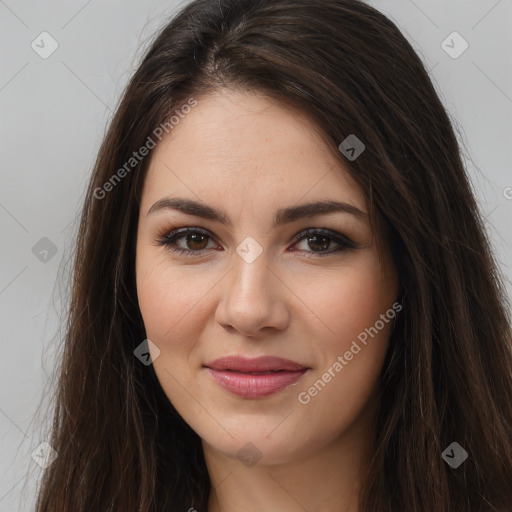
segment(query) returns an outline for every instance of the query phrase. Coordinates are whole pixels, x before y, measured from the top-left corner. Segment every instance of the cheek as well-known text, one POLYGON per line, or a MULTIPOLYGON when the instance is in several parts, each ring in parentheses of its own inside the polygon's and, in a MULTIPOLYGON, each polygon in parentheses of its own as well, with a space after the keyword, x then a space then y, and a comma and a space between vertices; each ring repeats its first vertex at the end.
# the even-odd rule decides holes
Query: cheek
POLYGON ((199 395, 199 405, 195 406, 195 401, 191 399, 191 392, 197 383, 193 380, 202 361, 198 352, 200 338, 211 313, 207 311, 208 304, 205 297, 211 288, 210 280, 203 274, 194 273, 181 266, 170 266, 165 255, 156 255, 142 249, 138 254, 136 273, 138 300, 147 336, 160 350, 159 355, 153 361, 153 368, 162 389, 169 400, 184 419, 196 428, 204 424, 209 425, 208 419, 200 419, 205 410, 200 406, 203 401, 199 395))
POLYGON ((162 333, 171 328, 175 321, 174 317, 180 313, 177 309, 178 304, 174 301, 172 310, 170 307, 170 291, 175 284, 170 275, 166 274, 163 266, 158 264, 158 262, 147 259, 141 258, 141 262, 137 264, 137 292, 139 305, 148 337, 151 339, 153 337, 160 342, 162 337, 162 333))
POLYGON ((204 358, 201 349, 201 341, 212 317, 212 287, 219 279, 214 269, 210 272, 198 271, 198 267, 175 264, 171 265, 165 251, 160 254, 142 249, 139 254, 136 270, 136 275, 138 299, 147 337, 159 348, 159 355, 153 362, 154 369, 163 388, 171 401, 176 406, 190 398, 187 394, 183 396, 183 387, 188 389, 193 381, 195 373, 200 368, 204 358))
POLYGON ((164 250, 157 254, 154 250, 139 249, 137 254, 136 275, 138 301, 148 337, 152 336, 161 343, 166 344, 170 338, 181 339, 176 334, 192 317, 200 325, 201 309, 201 299, 205 297, 210 287, 208 279, 188 270, 183 266, 170 266, 164 250))
POLYGON ((310 288, 310 299, 318 314, 330 331, 331 336, 324 340, 327 345, 324 350, 329 346, 337 345, 337 349, 343 349, 347 341, 353 339, 366 328, 373 326, 378 319, 391 307, 396 297, 398 286, 393 271, 381 272, 381 266, 373 253, 369 253, 358 259, 356 264, 346 267, 339 272, 333 272, 328 279, 319 280, 316 284, 310 288))
POLYGON ((328 293, 322 293, 319 285, 311 289, 317 297, 317 310, 330 331, 329 335, 315 337, 315 352, 322 355, 320 362, 311 376, 297 390, 297 400, 311 412, 310 418, 319 417, 327 418, 339 427, 357 416, 368 401, 374 391, 384 360, 395 313, 393 306, 398 288, 394 272, 381 273, 381 268, 374 255, 369 254, 367 258, 358 260, 358 264, 344 270, 329 280, 328 293))

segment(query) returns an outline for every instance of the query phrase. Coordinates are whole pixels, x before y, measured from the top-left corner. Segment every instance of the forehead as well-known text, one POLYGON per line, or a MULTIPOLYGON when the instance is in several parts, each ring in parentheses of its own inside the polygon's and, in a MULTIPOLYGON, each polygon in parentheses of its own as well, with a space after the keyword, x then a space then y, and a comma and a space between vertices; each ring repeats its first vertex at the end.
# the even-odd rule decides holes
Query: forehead
POLYGON ((197 99, 197 105, 184 115, 153 151, 142 198, 149 195, 153 200, 159 193, 179 191, 204 196, 212 200, 228 199, 227 193, 242 194, 249 200, 264 204, 271 194, 280 193, 291 201, 328 195, 330 199, 349 200, 357 206, 364 209, 364 195, 344 167, 341 158, 336 157, 317 126, 303 113, 283 103, 257 93, 220 89, 214 93, 197 99))

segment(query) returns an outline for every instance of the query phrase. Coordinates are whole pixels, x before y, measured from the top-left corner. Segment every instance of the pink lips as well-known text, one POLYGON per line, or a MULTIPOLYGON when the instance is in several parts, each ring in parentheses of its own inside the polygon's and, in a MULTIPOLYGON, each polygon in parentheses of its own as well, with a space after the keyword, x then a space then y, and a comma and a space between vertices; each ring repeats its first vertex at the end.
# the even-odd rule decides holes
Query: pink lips
POLYGON ((204 365, 214 379, 220 386, 234 394, 247 398, 261 398, 275 393, 298 381, 309 368, 290 360, 272 356, 264 356, 252 359, 248 359, 237 356, 230 356, 215 360, 204 365))

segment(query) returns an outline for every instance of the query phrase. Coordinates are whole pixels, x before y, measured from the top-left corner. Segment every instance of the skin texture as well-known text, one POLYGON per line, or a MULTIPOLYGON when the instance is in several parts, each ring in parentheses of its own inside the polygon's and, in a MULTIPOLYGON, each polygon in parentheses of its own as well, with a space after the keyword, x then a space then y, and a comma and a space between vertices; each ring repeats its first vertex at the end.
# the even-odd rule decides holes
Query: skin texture
POLYGON ((299 112, 260 94, 223 89, 198 99, 198 105, 154 148, 144 185, 137 238, 136 270, 138 298, 148 338, 160 349, 159 355, 152 349, 154 369, 167 396, 184 419, 201 436, 212 485, 208 512, 279 510, 357 511, 357 495, 373 432, 378 396, 375 385, 383 364, 392 322, 388 322, 348 363, 306 405, 299 402, 298 395, 312 386, 350 347, 359 334, 371 326, 394 304, 398 291, 397 275, 386 246, 380 261, 376 244, 379 235, 371 230, 364 196, 341 165, 311 121, 299 112), (223 355, 274 355, 293 360, 311 368, 297 383, 267 398, 250 399, 232 395, 217 385, 202 365, 223 355), (271 227, 276 210, 318 200, 345 201, 366 213, 361 216, 337 212, 271 227), (224 211, 231 221, 230 225, 165 208, 146 215, 152 204, 165 197, 189 198, 224 211), (307 228, 323 228, 349 237, 359 248, 332 252, 339 246, 334 239, 327 239, 325 255, 320 255, 322 242, 308 243, 308 237, 295 241, 292 237, 307 228), (179 247, 197 251, 199 256, 178 254, 157 242, 172 228, 199 227, 210 235, 188 244, 185 236, 173 242, 179 247), (249 264, 235 250, 250 235, 264 251, 249 264), (258 462, 249 467, 236 454, 250 442, 258 462))

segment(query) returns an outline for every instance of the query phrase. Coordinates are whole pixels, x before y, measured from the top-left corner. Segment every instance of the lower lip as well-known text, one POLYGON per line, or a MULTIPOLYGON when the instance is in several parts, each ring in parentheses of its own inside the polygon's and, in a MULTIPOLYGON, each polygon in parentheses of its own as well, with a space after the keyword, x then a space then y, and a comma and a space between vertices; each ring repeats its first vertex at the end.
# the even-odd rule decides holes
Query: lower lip
POLYGON ((226 390, 236 395, 246 398, 260 398, 268 396, 278 392, 297 382, 307 370, 295 371, 287 371, 256 375, 224 370, 224 371, 207 368, 210 374, 217 383, 226 390))

